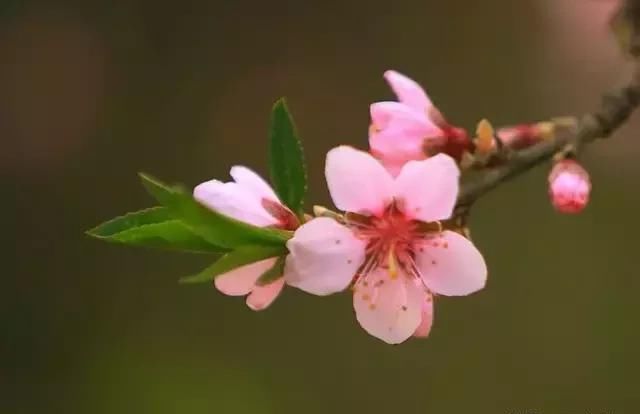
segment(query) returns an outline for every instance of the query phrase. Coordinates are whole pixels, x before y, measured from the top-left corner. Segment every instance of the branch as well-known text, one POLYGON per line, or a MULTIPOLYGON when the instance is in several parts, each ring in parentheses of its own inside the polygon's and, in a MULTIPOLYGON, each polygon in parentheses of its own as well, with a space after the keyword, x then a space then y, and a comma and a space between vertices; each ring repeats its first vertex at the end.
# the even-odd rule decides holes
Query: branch
POLYGON ((621 47, 635 62, 631 78, 627 85, 604 95, 599 108, 594 112, 576 119, 576 126, 569 131, 564 131, 550 139, 542 141, 530 147, 517 151, 510 151, 504 154, 505 163, 486 170, 468 182, 463 183, 457 204, 460 215, 464 215, 476 200, 499 185, 548 160, 558 153, 578 153, 583 147, 597 139, 609 137, 615 130, 622 126, 631 114, 640 104, 640 0, 624 0, 611 20, 611 25, 621 47))
POLYGON ((636 64, 631 81, 625 86, 604 95, 599 108, 593 113, 584 115, 578 120, 576 128, 530 147, 511 154, 505 163, 487 170, 474 179, 463 184, 458 200, 458 207, 466 209, 472 205, 477 199, 501 184, 550 159, 557 153, 570 146, 575 150, 579 149, 599 138, 604 138, 609 136, 624 123, 640 103, 640 64, 636 64))

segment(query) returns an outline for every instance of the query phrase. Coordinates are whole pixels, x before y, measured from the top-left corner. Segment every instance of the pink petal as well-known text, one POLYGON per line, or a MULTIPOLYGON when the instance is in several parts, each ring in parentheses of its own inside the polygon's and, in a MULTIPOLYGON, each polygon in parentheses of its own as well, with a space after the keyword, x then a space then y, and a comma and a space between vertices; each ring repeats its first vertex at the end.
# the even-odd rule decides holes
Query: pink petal
POLYGON ((231 168, 230 173, 235 182, 252 193, 258 198, 265 198, 273 201, 280 202, 272 187, 256 173, 252 170, 243 166, 235 166, 231 168))
POLYGON ((441 130, 427 115, 424 111, 418 111, 402 103, 389 101, 377 102, 370 105, 370 113, 374 130, 383 130, 393 125, 396 128, 401 127, 403 131, 408 134, 418 135, 424 138, 441 134, 441 130))
POLYGON ((421 86, 411 79, 393 70, 389 70, 384 73, 384 77, 394 92, 397 96, 399 101, 423 113, 427 113, 433 105, 431 101, 421 86))
POLYGON ((412 131, 403 125, 400 121, 395 120, 390 122, 387 128, 382 130, 371 130, 369 134, 369 142, 372 154, 376 156, 385 167, 390 174, 394 177, 398 175, 402 167, 408 162, 414 160, 422 160, 428 157, 424 148, 428 144, 438 146, 444 145, 446 138, 442 135, 442 131, 438 129, 428 130, 424 128, 420 131, 416 130, 412 131))
POLYGON ((285 283, 284 278, 280 278, 264 286, 255 286, 252 291, 247 297, 246 302, 249 308, 255 311, 264 310, 278 297, 283 288, 285 283))
POLYGON ((445 231, 439 236, 435 236, 431 239, 426 241, 416 249, 416 263, 425 284, 432 292, 443 295, 452 296, 464 296, 475 292, 485 287, 487 276, 487 268, 483 257, 470 240, 459 234, 451 231, 445 231))
POLYGON ((393 120, 399 119, 404 121, 409 125, 413 125, 418 128, 424 125, 426 116, 423 112, 419 112, 402 103, 393 101, 385 101, 381 102, 377 102, 370 105, 370 114, 373 125, 379 129, 385 129, 389 124, 393 120))
POLYGON ((316 295, 326 295, 342 291, 348 287, 357 270, 364 261, 366 243, 356 237, 350 229, 329 218, 321 217, 309 221, 296 230, 293 237, 286 243, 290 253, 287 257, 285 268, 285 277, 287 284, 316 295))
POLYGON ((326 160, 325 173, 330 193, 334 203, 340 210, 365 214, 380 215, 393 199, 393 179, 380 162, 367 153, 347 146, 340 146, 329 151, 326 160))
POLYGON ((423 148, 424 140, 424 136, 420 134, 405 133, 403 129, 395 126, 374 133, 370 133, 369 140, 371 151, 381 162, 394 177, 398 174, 402 166, 407 162, 413 160, 421 160, 427 158, 423 148), (388 168, 391 165, 395 167, 392 169, 388 168))
POLYGON ((407 161, 407 160, 402 161, 398 160, 391 160, 382 158, 380 161, 391 175, 395 177, 399 174, 402 168, 407 161))
POLYGON ((370 113, 371 121, 373 125, 376 129, 383 129, 387 127, 389 122, 395 115, 395 111, 402 111, 406 110, 406 106, 400 103, 393 101, 385 101, 383 102, 377 102, 370 105, 370 113))
POLYGON ((421 320, 420 324, 416 330, 413 335, 414 337, 425 338, 429 336, 433 323, 433 313, 434 309, 433 304, 433 298, 431 294, 427 294, 423 301, 422 305, 421 320))
POLYGON ((452 215, 456 202, 459 186, 459 169, 452 158, 444 154, 439 154, 428 159, 420 161, 411 161, 404 165, 395 182, 396 197, 400 202, 400 206, 404 213, 411 218, 426 222, 430 222, 447 219, 452 215))
POLYGON ((363 278, 358 282, 354 291, 354 307, 357 319, 361 326, 370 334, 390 344, 397 344, 403 342, 414 334, 421 322, 422 303, 425 295, 424 289, 411 281, 406 275, 402 274, 395 278, 390 278, 385 270, 379 269, 363 278))
POLYGON ((237 296, 247 295, 253 289, 256 282, 261 275, 275 264, 277 258, 270 258, 239 267, 228 272, 218 276, 214 279, 214 283, 217 289, 226 295, 237 296))
POLYGON ((398 173, 397 166, 401 166, 412 160, 421 160, 426 158, 425 147, 427 143, 442 145, 446 139, 441 129, 434 124, 423 114, 416 115, 414 111, 402 104, 390 102, 381 102, 371 106, 373 116, 380 120, 381 124, 374 122, 369 131, 369 144, 372 152, 395 177, 398 173), (388 110, 394 112, 384 113, 388 110))

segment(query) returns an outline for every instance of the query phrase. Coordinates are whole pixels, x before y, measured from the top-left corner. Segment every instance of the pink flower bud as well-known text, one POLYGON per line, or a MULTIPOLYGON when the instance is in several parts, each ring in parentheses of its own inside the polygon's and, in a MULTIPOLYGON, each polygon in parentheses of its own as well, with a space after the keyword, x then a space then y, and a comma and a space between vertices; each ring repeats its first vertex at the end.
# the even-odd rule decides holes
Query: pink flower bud
POLYGON ((513 149, 521 149, 526 148, 552 136, 554 132, 553 129, 555 125, 551 122, 538 122, 538 123, 514 125, 501 128, 496 131, 497 136, 501 139, 502 143, 506 146, 513 149))
POLYGON ((530 146, 538 141, 534 128, 531 124, 522 124, 513 126, 505 127, 498 129, 496 133, 497 135, 505 146, 515 149, 521 149, 530 146))
POLYGON ((588 172, 574 160, 566 159, 556 163, 552 169, 549 176, 549 194, 553 205, 556 210, 562 213, 573 214, 581 212, 586 206, 588 202, 591 188, 591 184, 588 172))

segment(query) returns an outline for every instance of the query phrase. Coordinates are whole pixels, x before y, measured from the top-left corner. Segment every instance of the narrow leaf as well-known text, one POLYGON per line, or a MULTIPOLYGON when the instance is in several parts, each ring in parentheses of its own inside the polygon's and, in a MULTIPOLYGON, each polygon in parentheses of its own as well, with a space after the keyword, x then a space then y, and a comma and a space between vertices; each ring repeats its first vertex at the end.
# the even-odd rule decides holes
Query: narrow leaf
POLYGON ((229 249, 247 245, 257 245, 284 246, 285 242, 291 237, 293 233, 277 229, 257 227, 234 219, 206 208, 193 199, 192 195, 180 188, 167 186, 156 179, 144 174, 140 174, 143 184, 151 195, 160 203, 166 207, 172 215, 181 221, 192 231, 208 242, 229 249))
POLYGON ((144 247, 171 249, 201 253, 210 252, 222 252, 226 249, 209 243, 191 231, 182 223, 171 215, 168 209, 164 207, 155 207, 123 215, 103 223, 86 233, 91 236, 104 241, 144 247))
POLYGON ((272 267, 263 273, 260 277, 257 282, 258 285, 263 286, 268 284, 283 276, 284 272, 284 268, 286 260, 286 255, 281 255, 277 260, 272 267))
POLYGON ((272 246, 250 245, 240 247, 224 255, 214 263, 202 271, 195 275, 181 278, 179 282, 184 284, 201 283, 208 283, 215 279, 216 276, 220 275, 242 266, 272 257, 280 256, 286 253, 284 246, 272 246))
POLYGON ((275 103, 272 110, 271 119, 269 149, 269 158, 271 181, 277 194, 282 202, 301 218, 302 210, 307 187, 307 175, 302 146, 293 121, 283 97, 275 103))

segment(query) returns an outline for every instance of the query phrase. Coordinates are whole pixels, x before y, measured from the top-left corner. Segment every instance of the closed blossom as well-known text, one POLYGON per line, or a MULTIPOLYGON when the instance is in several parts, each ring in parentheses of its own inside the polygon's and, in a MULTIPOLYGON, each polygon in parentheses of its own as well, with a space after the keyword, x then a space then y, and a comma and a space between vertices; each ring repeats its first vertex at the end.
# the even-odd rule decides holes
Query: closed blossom
POLYGON ((565 159, 556 163, 552 169, 549 176, 549 193, 552 204, 557 211, 564 213, 573 214, 581 212, 587 205, 590 197, 591 185, 589 174, 582 166, 572 159, 565 159))
POLYGON ((422 87, 411 79, 393 70, 384 72, 384 77, 397 97, 398 101, 390 101, 376 102, 370 106, 371 124, 369 131, 369 142, 371 151, 384 165, 393 176, 397 175, 404 164, 412 160, 421 160, 438 152, 445 152, 459 160, 465 150, 469 149, 470 142, 465 131, 447 123, 441 113, 434 105, 422 87))
MULTIPOLYGON (((196 186, 193 193, 195 199, 205 206, 220 213, 246 223, 261 227, 271 227, 292 230, 298 226, 298 221, 294 214, 282 204, 273 190, 261 177, 251 170, 242 166, 235 166, 230 169, 230 174, 235 181, 223 182, 216 180, 211 180, 196 186)), ((277 258, 270 258, 240 267, 218 276, 214 281, 216 288, 225 294, 235 296, 247 296, 246 303, 252 310, 262 310, 269 306, 280 293, 285 283, 284 275, 265 285, 258 283, 261 276, 276 264, 277 258)))

